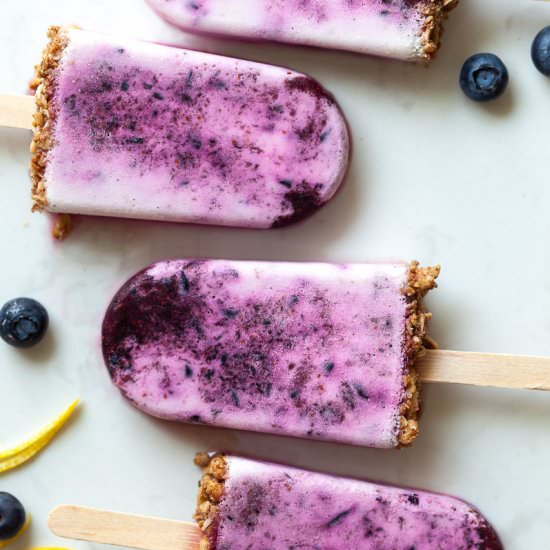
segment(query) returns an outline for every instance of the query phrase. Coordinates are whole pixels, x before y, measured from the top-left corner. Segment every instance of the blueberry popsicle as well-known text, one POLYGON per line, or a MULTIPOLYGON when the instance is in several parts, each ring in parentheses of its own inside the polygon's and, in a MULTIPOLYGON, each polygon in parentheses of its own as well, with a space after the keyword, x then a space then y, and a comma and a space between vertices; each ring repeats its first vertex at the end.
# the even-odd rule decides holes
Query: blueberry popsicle
POLYGON ((109 306, 103 322, 102 341, 105 362, 114 383, 133 404, 147 413, 165 419, 386 448, 410 444, 417 434, 419 405, 415 359, 422 347, 429 315, 422 305, 422 297, 433 287, 440 268, 421 268, 416 264, 341 264, 237 261, 223 260, 174 260, 156 263, 135 275, 119 290, 109 306))
POLYGON ((502 546, 493 528, 479 512, 466 502, 450 496, 337 477, 239 457, 216 454, 198 456, 197 461, 204 473, 200 483, 196 519, 203 532, 199 550, 238 550, 268 548, 272 550, 304 549, 343 550, 421 550, 500 550, 502 546))
POLYGON ((347 169, 350 149, 346 121, 331 95, 312 78, 285 68, 103 35, 76 29, 50 27, 48 44, 31 86, 36 89, 32 169, 34 209, 53 212, 98 215, 257 228, 287 225, 312 213, 332 197, 340 185, 347 169))
POLYGON ((429 60, 434 56, 439 46, 443 20, 458 0, 309 0, 206 0, 147 0, 150 6, 169 22, 187 31, 251 40, 266 40, 343 50, 409 61, 429 60))
POLYGON ((68 505, 57 506, 48 516, 49 527, 57 536, 145 550, 469 550, 502 550, 502 544, 490 523, 478 510, 466 502, 452 496, 328 475, 236 456, 216 453, 199 453, 194 461, 203 469, 195 517, 197 524, 68 505))

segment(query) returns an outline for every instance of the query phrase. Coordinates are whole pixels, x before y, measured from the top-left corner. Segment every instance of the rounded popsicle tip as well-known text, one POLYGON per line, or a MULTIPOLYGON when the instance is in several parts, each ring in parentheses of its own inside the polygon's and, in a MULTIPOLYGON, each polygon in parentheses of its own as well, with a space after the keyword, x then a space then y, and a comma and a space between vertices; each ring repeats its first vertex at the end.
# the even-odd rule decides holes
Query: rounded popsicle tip
POLYGON ((325 113, 321 117, 326 120, 319 125, 311 117, 306 124, 294 131, 304 150, 309 149, 311 155, 316 155, 315 150, 319 145, 323 146, 328 140, 337 140, 332 147, 335 161, 332 165, 327 166, 326 185, 304 178, 300 180, 289 178, 280 179, 279 183, 285 188, 281 203, 281 214, 276 217, 271 226, 274 228, 286 226, 302 220, 314 213, 334 196, 343 182, 348 171, 351 154, 351 141, 348 124, 343 113, 333 95, 314 79, 306 75, 295 74, 286 79, 285 88, 294 95, 313 98, 325 113))
POLYGON ((102 348, 104 361, 113 382, 125 397, 139 409, 148 414, 160 418, 198 423, 202 422, 200 415, 193 412, 184 415, 180 410, 185 404, 180 392, 183 386, 192 386, 200 374, 196 367, 181 357, 182 349, 192 355, 197 353, 206 338, 204 332, 205 319, 210 313, 202 307, 201 298, 195 294, 197 290, 197 273, 202 271, 203 260, 171 260, 157 262, 133 275, 116 293, 106 311, 102 325, 102 348), (183 400, 179 404, 177 396, 183 400))
POLYGON ((441 495, 441 498, 445 498, 456 503, 453 507, 458 511, 456 515, 463 514, 462 527, 464 534, 464 542, 462 547, 468 550, 503 550, 504 548, 499 536, 494 528, 486 517, 474 506, 470 503, 462 499, 455 497, 450 497, 447 495, 441 495))
MULTIPOLYGON (((178 278, 171 277, 170 265, 178 262, 160 262, 151 265, 132 276, 116 293, 106 311, 102 326, 102 347, 105 364, 113 381, 128 398, 125 389, 127 385, 136 383, 137 370, 133 354, 135 349, 145 345, 153 340, 153 344, 160 344, 163 337, 168 339, 173 332, 179 328, 175 326, 179 322, 184 323, 189 311, 179 303, 180 314, 172 306, 180 293, 184 295, 189 291, 189 285, 183 271, 178 278), (159 280, 150 274, 158 266, 164 266, 166 270, 166 277, 159 280), (178 315, 177 320, 171 313, 178 315)), ((147 358, 149 368, 154 369, 156 363, 153 349, 147 358)))
POLYGON ((478 547, 483 550, 503 550, 503 546, 501 541, 498 535, 490 523, 485 518, 481 516, 480 519, 480 525, 477 530, 477 533, 480 539, 478 547))

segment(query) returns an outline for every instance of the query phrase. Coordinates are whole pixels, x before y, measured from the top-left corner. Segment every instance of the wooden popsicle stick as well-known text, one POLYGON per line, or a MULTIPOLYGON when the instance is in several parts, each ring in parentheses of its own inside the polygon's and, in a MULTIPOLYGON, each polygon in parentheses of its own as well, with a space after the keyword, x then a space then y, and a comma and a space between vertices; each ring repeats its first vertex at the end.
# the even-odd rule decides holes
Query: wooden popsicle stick
POLYGON ((427 382, 453 383, 470 385, 550 391, 550 357, 526 356, 441 350, 427 350, 425 354, 418 360, 417 367, 421 380, 427 382))
POLYGON ((198 550, 202 532, 196 524, 143 516, 120 513, 71 505, 62 505, 53 509, 49 514, 48 523, 50 530, 60 537, 146 550, 198 550))
POLYGON ((0 126, 5 127, 28 129, 32 129, 32 121, 35 110, 35 103, 34 96, 24 95, 20 96, 8 95, 0 95, 0 126))

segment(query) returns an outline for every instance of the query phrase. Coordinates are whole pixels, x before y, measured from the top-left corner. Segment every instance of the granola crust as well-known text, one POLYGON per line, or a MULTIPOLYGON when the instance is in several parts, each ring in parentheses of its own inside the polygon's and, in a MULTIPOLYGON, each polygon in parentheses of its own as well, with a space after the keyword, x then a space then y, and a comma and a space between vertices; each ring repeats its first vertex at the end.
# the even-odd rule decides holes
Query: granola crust
MULTIPOLYGON (((398 442, 400 446, 406 446, 412 444, 418 433, 418 419, 420 412, 420 392, 418 374, 415 368, 416 357, 425 350, 426 336, 426 325, 432 314, 424 309, 422 300, 428 291, 436 287, 436 279, 441 271, 439 266, 420 268, 417 261, 411 262, 408 285, 403 291, 407 301, 407 317, 404 347, 404 353, 406 368, 406 373, 404 377, 405 394, 401 405, 400 430, 398 436, 398 442)), ((428 339, 428 348, 432 345, 428 339)))
POLYGON ((443 30, 443 22, 447 17, 449 12, 457 6, 459 0, 424 0, 420 7, 419 11, 424 17, 424 23, 422 27, 420 35, 421 45, 421 54, 422 58, 428 61, 434 57, 440 45, 440 41, 443 30))
POLYGON ((217 525, 216 524, 216 515, 217 509, 222 497, 228 469, 227 459, 222 454, 198 453, 195 458, 194 462, 202 469, 203 475, 199 483, 199 492, 197 502, 197 509, 194 516, 202 532, 202 538, 200 542, 199 550, 210 550, 214 548, 211 543, 215 538, 217 525))
POLYGON ((52 236, 57 240, 64 240, 71 231, 72 227, 72 219, 70 215, 66 214, 57 214, 54 225, 52 229, 52 236))
POLYGON ((46 190, 44 179, 48 152, 53 146, 52 130, 55 119, 55 111, 52 107, 52 100, 55 89, 55 74, 59 65, 64 50, 68 42, 67 32, 63 28, 56 26, 51 26, 48 31, 48 43, 43 52, 41 63, 35 66, 35 75, 30 84, 30 88, 35 91, 36 110, 33 116, 33 129, 34 133, 30 148, 32 155, 30 170, 32 185, 32 191, 33 211, 42 211, 47 207, 46 190))

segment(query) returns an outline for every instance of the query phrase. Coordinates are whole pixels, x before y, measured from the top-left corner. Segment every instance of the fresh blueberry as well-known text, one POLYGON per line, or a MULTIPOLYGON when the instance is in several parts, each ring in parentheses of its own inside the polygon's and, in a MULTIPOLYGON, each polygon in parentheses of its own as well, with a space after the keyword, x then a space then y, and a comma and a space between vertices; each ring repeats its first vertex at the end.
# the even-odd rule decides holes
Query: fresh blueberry
POLYGON ((26 520, 26 514, 24 508, 19 500, 9 493, 4 492, 0 492, 0 541, 4 541, 13 537, 23 528, 26 520))
POLYGON ((499 57, 490 53, 479 53, 473 55, 466 60, 461 70, 460 77, 460 85, 466 96, 475 101, 482 102, 495 99, 503 93, 508 83, 509 78, 507 69, 499 57))
POLYGON ((531 53, 532 59, 535 66, 543 75, 550 76, 550 26, 547 26, 540 31, 536 36, 532 44, 531 53))
POLYGON ((15 347, 24 348, 29 348, 41 341, 47 329, 49 322, 48 314, 45 308, 38 302, 29 298, 16 298, 6 303, 0 311, 0 335, 5 342, 15 347))

